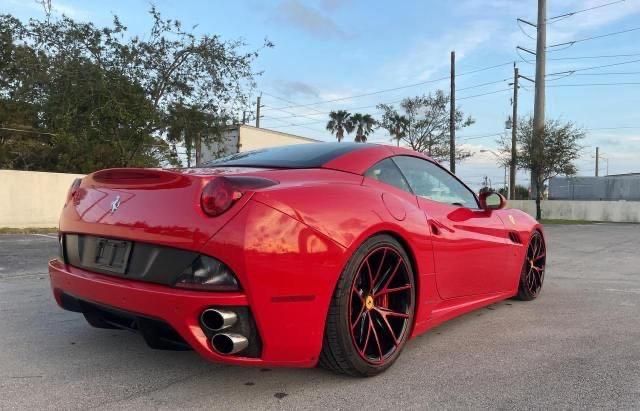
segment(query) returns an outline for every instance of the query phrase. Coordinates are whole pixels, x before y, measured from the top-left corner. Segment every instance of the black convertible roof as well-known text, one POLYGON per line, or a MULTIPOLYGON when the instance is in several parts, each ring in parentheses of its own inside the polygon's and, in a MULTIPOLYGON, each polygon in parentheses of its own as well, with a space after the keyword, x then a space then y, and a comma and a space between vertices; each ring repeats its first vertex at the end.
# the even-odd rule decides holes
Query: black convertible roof
POLYGON ((370 145, 359 143, 343 143, 333 142, 331 143, 318 143, 300 144, 261 149, 247 152, 238 153, 208 162, 202 165, 205 167, 224 167, 228 166, 249 167, 290 168, 317 168, 347 153, 370 146, 370 145))

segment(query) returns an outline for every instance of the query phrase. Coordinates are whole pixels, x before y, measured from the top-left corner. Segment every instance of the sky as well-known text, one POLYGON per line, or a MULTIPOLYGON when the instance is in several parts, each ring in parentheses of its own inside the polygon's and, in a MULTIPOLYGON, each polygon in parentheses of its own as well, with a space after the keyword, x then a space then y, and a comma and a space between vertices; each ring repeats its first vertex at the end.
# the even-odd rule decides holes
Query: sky
MULTIPOLYGON (((262 127, 328 141, 336 139, 324 129, 329 111, 341 109, 380 116, 375 104, 396 103, 403 98, 448 89, 450 51, 456 50, 457 106, 476 120, 473 125, 458 132, 458 143, 473 153, 472 157, 457 165, 457 174, 474 188, 478 188, 486 175, 497 188, 504 183, 505 173, 489 150, 497 150, 497 135, 505 132, 505 121, 511 110, 513 62, 517 64, 522 75, 534 78, 533 56, 516 52, 516 45, 535 50, 535 28, 517 24, 517 17, 536 22, 536 0, 383 1, 379 0, 158 0, 153 2, 164 16, 178 19, 198 33, 215 33, 226 39, 244 39, 248 49, 260 48, 266 37, 275 44, 275 48, 263 50, 255 65, 256 71, 262 71, 254 97, 262 92, 262 127), (358 97, 351 97, 393 88, 400 89, 358 97)), ((640 0, 548 0, 548 17, 605 5, 561 19, 552 19, 548 26, 547 45, 585 39, 569 46, 551 47, 548 54, 547 74, 576 70, 572 76, 548 76, 546 94, 546 117, 573 122, 587 131, 578 163, 579 175, 593 175, 595 170, 595 147, 601 147, 600 174, 640 172, 640 50, 640 0), (626 30, 631 31, 598 38, 591 38, 626 30)), ((148 31, 150 2, 139 0, 52 0, 54 13, 107 26, 115 13, 134 35, 148 31)), ((20 18, 41 18, 44 12, 35 0, 0 0, 0 12, 13 14, 20 18)), ((533 85, 521 79, 519 117, 533 114, 533 85)), ((368 141, 390 144, 388 133, 377 129, 368 141)), ((528 183, 525 172, 518 172, 518 183, 528 183)))

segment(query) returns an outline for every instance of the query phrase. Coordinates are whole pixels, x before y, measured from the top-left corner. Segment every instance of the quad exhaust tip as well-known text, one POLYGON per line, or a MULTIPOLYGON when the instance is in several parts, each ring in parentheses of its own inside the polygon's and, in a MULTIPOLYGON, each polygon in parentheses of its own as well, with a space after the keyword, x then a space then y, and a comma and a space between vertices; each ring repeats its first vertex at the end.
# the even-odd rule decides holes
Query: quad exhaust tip
POLYGON ((212 345, 215 350, 219 353, 225 355, 230 355, 235 354, 242 351, 248 347, 248 342, 247 338, 242 335, 238 334, 228 333, 221 333, 213 336, 211 340, 212 345))
POLYGON ((204 326, 208 329, 212 331, 219 331, 228 328, 232 326, 237 322, 238 318, 236 313, 232 311, 213 309, 208 309, 203 311, 201 315, 201 321, 204 326))

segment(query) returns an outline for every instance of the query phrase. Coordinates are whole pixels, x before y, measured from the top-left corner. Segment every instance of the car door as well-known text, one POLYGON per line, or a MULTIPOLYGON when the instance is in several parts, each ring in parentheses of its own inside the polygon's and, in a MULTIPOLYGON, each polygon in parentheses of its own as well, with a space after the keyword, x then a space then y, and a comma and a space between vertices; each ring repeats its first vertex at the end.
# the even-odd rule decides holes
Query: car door
POLYGON ((506 262, 509 244, 504 224, 496 212, 480 209, 476 196, 454 176, 437 164, 422 158, 407 156, 396 156, 392 160, 397 164, 418 200, 419 205, 425 213, 426 223, 431 231, 438 291, 441 297, 446 299, 508 290, 511 285, 502 267, 506 262))

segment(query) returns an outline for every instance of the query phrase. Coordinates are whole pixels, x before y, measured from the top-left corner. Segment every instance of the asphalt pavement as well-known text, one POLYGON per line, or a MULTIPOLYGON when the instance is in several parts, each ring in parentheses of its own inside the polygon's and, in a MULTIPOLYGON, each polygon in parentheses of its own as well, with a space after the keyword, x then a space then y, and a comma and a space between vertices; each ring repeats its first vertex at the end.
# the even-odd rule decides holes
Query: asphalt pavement
POLYGON ((94 329, 87 325, 81 315, 58 309, 50 292, 46 261, 57 253, 56 236, 30 235, 0 235, 0 409, 195 409, 332 409, 519 408, 574 408, 640 409, 640 225, 595 224, 591 225, 556 225, 548 227, 548 265, 543 293, 535 302, 503 301, 451 321, 411 341, 395 365, 383 375, 367 379, 344 377, 319 369, 273 369, 245 368, 208 363, 194 353, 149 350, 140 336, 124 331, 94 329))

